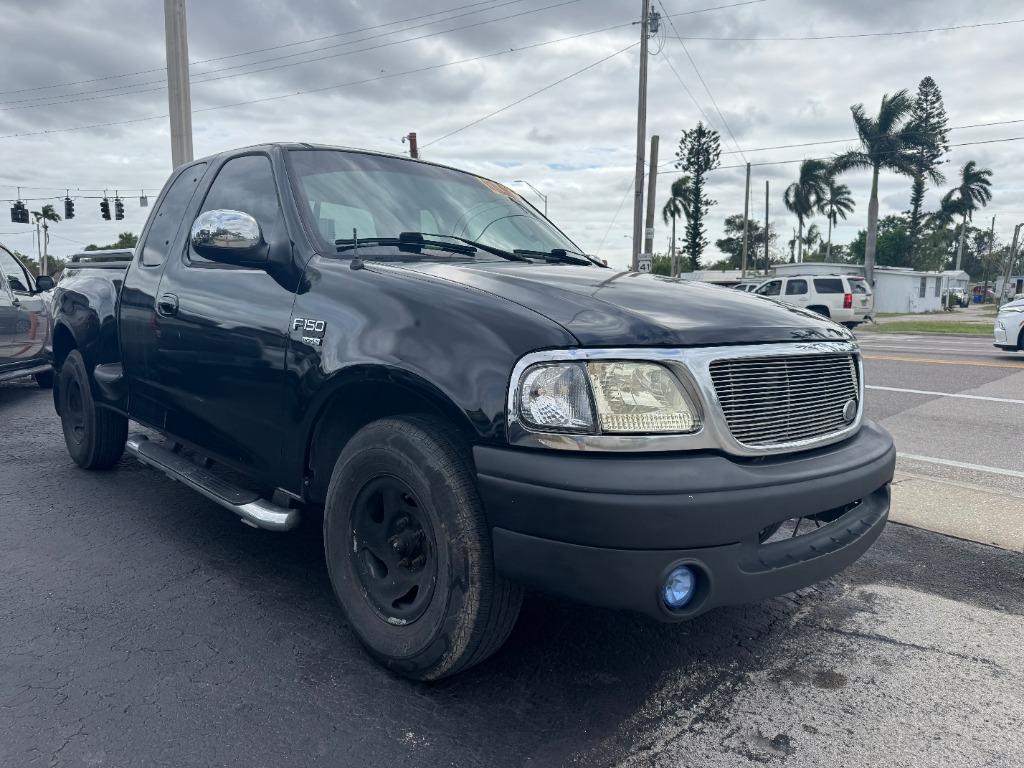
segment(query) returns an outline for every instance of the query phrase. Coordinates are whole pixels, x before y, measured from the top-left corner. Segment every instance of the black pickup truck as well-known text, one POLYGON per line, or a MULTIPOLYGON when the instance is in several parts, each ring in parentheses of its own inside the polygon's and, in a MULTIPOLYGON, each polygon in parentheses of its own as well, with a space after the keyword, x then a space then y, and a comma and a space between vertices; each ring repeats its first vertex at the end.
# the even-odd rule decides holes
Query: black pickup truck
POLYGON ((494 181, 434 164, 379 154, 303 144, 271 144, 227 152, 179 167, 160 194, 132 258, 76 265, 55 291, 55 401, 71 457, 85 469, 113 468, 125 450, 261 528, 286 532, 304 514, 321 515, 330 580, 353 630, 377 659, 406 677, 437 680, 481 661, 500 647, 515 622, 524 586, 673 623, 721 606, 783 594, 835 574, 855 560, 879 537, 887 519, 895 456, 891 437, 863 416, 863 370, 859 347, 846 329, 805 310, 717 287, 609 269, 581 252, 570 239, 513 191, 494 181), (129 436, 129 419, 148 429, 129 436))

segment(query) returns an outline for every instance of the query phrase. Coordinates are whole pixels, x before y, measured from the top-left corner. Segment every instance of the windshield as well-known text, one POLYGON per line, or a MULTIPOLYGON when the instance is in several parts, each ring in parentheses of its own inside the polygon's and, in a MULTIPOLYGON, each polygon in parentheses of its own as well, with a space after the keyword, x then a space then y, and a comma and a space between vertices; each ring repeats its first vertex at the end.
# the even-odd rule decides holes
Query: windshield
MULTIPOLYGON (((579 254, 579 248, 518 195, 502 185, 464 172, 396 158, 333 150, 291 150, 290 164, 303 212, 326 245, 333 250, 336 240, 351 240, 355 229, 358 238, 397 238, 402 232, 420 232, 462 238, 509 252, 519 249, 547 252, 557 249, 579 254)), ((480 252, 478 258, 499 258, 480 252)))

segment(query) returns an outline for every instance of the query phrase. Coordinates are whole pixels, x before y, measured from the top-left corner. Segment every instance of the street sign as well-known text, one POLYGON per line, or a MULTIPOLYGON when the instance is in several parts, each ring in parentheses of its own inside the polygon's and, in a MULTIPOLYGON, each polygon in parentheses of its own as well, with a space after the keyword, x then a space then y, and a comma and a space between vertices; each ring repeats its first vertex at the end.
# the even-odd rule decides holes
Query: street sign
POLYGON ((638 271, 642 273, 650 273, 652 269, 652 254, 640 254, 638 258, 638 271))

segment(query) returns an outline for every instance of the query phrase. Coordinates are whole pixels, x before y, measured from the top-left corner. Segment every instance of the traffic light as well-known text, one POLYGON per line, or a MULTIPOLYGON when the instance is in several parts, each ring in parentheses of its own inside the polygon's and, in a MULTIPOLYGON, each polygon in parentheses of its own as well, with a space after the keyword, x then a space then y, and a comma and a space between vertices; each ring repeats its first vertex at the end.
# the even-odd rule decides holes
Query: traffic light
POLYGON ((124 206, 123 202, 119 197, 115 197, 114 202, 115 220, 124 220, 124 206))
POLYGON ((69 197, 66 196, 64 199, 64 216, 65 220, 69 220, 74 218, 75 214, 75 208, 73 200, 69 197))
POLYGON ((20 200, 18 200, 11 206, 11 221, 14 223, 29 223, 29 214, 26 204, 20 200))
POLYGON ((108 199, 105 196, 100 203, 101 215, 104 220, 111 220, 110 209, 110 204, 108 199))

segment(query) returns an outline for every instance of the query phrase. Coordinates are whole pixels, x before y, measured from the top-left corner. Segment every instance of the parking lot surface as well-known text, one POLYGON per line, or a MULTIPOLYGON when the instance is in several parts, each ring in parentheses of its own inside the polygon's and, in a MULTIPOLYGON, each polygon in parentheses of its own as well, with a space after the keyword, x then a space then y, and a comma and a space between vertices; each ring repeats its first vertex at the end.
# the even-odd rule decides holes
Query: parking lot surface
MULTIPOLYGON (((410 683, 385 673, 364 654, 347 629, 330 591, 315 518, 287 536, 252 530, 212 503, 127 459, 107 474, 77 471, 66 454, 48 394, 29 384, 6 384, 0 395, 0 766, 520 766, 524 765, 723 766, 1024 766, 1024 555, 1004 543, 997 547, 919 528, 892 524, 863 559, 840 576, 809 590, 754 605, 717 611, 675 627, 531 595, 510 641, 494 659, 460 677, 431 686, 410 683)), ((1003 523, 972 512, 954 521, 969 534, 990 523, 1000 540, 1009 538, 1022 488, 1024 405, 1009 403, 1024 393, 1024 356, 1001 356, 977 340, 902 340, 865 338, 869 385, 868 412, 895 433, 901 483, 914 479, 900 504, 932 507, 939 518, 975 508, 983 491, 1007 505, 1003 523), (974 394, 987 400, 902 391, 974 394), (923 501, 923 488, 951 489, 923 501)), ((928 515, 914 524, 941 528, 928 515)))

